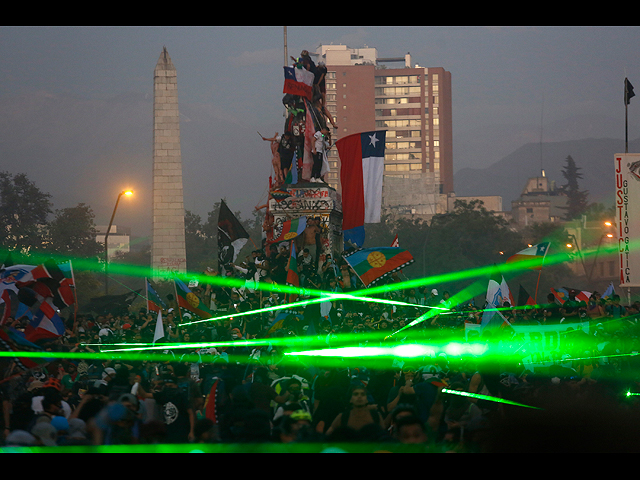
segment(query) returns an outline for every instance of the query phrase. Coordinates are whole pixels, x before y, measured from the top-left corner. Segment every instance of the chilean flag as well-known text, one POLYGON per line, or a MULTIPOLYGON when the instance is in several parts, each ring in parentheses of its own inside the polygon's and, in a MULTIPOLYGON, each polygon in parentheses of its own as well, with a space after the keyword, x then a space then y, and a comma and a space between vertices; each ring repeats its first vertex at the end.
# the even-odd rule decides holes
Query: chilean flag
POLYGON ((314 74, 311 72, 303 68, 292 67, 284 66, 284 82, 283 93, 287 93, 306 98, 311 101, 312 99, 312 93, 314 78, 314 74))
POLYGON ((62 336, 65 332, 65 328, 62 319, 58 314, 52 302, 49 302, 50 299, 46 299, 41 303, 39 311, 34 316, 32 320, 25 330, 25 339, 33 343, 37 342, 44 339, 54 339, 62 336))
POLYGON ((506 263, 514 263, 521 262, 528 268, 537 270, 541 270, 543 262, 546 256, 549 246, 549 242, 546 242, 534 245, 517 253, 507 259, 506 263))
POLYGON ((363 246, 365 236, 364 223, 379 223, 381 215, 383 173, 386 131, 372 131, 350 135, 337 141, 336 146, 341 162, 341 170, 340 177, 342 186, 343 230, 345 244, 351 242, 359 247, 363 246))

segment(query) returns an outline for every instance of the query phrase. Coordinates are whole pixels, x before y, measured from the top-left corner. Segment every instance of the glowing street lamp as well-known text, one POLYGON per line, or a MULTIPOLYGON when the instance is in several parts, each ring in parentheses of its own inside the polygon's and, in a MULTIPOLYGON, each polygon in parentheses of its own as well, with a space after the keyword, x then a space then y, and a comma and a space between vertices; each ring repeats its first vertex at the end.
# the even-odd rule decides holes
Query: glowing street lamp
POLYGON ((120 199, 123 195, 126 196, 130 196, 134 193, 130 190, 125 190, 120 192, 117 198, 112 214, 105 236, 104 246, 105 250, 105 294, 108 295, 108 239, 113 222, 120 199))

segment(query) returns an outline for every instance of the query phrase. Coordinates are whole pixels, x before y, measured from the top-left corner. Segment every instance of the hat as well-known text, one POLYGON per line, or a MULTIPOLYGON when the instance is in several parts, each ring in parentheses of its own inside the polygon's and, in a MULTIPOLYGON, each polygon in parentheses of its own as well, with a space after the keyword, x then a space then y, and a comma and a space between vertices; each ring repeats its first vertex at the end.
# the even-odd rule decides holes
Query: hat
POLYGON ((27 389, 28 391, 32 391, 41 388, 44 384, 44 383, 38 380, 33 380, 29 385, 27 389))
POLYGON ((57 432, 54 426, 47 422, 40 422, 35 425, 31 430, 31 434, 42 442, 46 446, 57 446, 57 432))
POLYGON ((139 404, 138 398, 134 395, 130 393, 125 393, 127 394, 123 394, 118 398, 118 402, 122 403, 123 402, 128 402, 132 404, 137 408, 138 408, 139 404))
POLYGON ((62 431, 68 431, 69 429, 69 423, 67 419, 63 416, 54 416, 51 420, 51 425, 55 428, 57 432, 62 431))
POLYGON ((86 439, 86 423, 82 419, 78 418, 73 418, 68 421, 69 426, 68 433, 69 438, 86 439))
POLYGON ((432 289, 431 293, 435 295, 438 295, 438 293, 437 289, 432 289))
POLYGON ((30 446, 35 445, 36 439, 32 434, 24 430, 13 430, 7 437, 5 441, 7 446, 30 446))
POLYGON ((48 387, 54 388, 59 391, 61 390, 61 385, 60 380, 59 380, 55 378, 51 377, 41 386, 44 388, 50 388, 48 387))

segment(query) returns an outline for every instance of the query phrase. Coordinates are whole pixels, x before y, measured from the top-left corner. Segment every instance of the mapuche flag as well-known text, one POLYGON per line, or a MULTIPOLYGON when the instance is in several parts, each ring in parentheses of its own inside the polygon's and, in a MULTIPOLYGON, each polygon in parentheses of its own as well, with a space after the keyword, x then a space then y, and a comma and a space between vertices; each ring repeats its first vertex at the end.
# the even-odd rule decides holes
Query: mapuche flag
POLYGON ((177 300, 179 307, 190 312, 203 319, 210 318, 214 316, 213 312, 201 301, 199 297, 188 288, 186 284, 177 278, 174 279, 176 288, 177 300))
POLYGON ((414 262, 412 255, 406 249, 402 249, 397 247, 375 247, 377 248, 361 249, 349 254, 345 255, 345 259, 353 269, 366 287, 378 282, 388 275, 414 262))
POLYGON ((147 306, 147 312, 152 311, 157 313, 164 309, 168 309, 166 305, 158 294, 155 290, 151 285, 148 279, 146 279, 147 306))
POLYGON ((381 215, 382 191, 386 131, 372 131, 354 134, 338 140, 336 144, 341 163, 340 177, 342 188, 343 226, 344 241, 362 247, 364 243, 365 234, 364 223, 379 223, 381 215))
POLYGON ((306 227, 307 219, 306 215, 301 217, 295 218, 286 221, 282 223, 282 228, 279 233, 278 237, 271 241, 270 242, 276 243, 274 242, 288 241, 293 239, 297 237, 303 233, 306 227))
MULTIPOLYGON (((292 241, 290 247, 290 256, 288 265, 287 269, 287 273, 286 284, 291 286, 298 287, 300 286, 298 271, 297 258, 295 247, 295 242, 292 241)), ((296 294, 290 294, 289 301, 292 302, 299 296, 296 294)))

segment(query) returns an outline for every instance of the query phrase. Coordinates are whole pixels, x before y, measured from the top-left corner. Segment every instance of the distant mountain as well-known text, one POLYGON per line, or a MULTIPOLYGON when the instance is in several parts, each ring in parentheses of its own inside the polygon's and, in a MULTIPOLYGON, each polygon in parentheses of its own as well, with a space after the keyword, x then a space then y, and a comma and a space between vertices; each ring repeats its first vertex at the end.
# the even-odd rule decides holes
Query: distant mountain
MULTIPOLYGON (((497 195, 502 197, 503 207, 507 211, 511 209, 511 201, 519 197, 528 178, 538 176, 543 168, 546 176, 560 186, 566 183, 561 172, 565 165, 567 156, 571 156, 581 170, 583 177, 579 185, 581 190, 589 190, 589 203, 599 202, 608 207, 613 205, 615 188, 614 177, 614 154, 624 152, 624 140, 607 138, 587 138, 589 139, 544 143, 527 143, 491 166, 484 168, 463 168, 454 175, 454 188, 457 196, 497 195)), ((640 139, 629 141, 629 152, 640 152, 640 139)))

